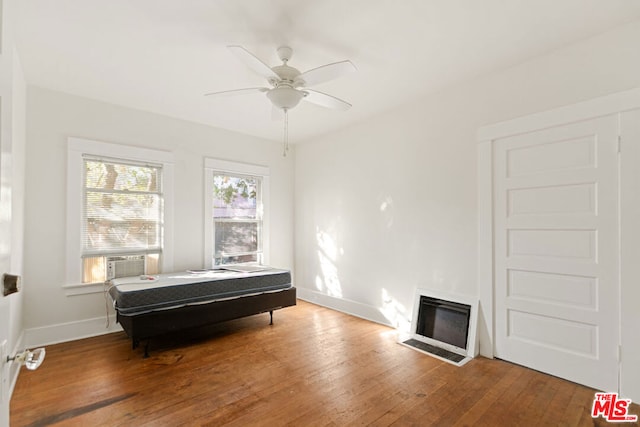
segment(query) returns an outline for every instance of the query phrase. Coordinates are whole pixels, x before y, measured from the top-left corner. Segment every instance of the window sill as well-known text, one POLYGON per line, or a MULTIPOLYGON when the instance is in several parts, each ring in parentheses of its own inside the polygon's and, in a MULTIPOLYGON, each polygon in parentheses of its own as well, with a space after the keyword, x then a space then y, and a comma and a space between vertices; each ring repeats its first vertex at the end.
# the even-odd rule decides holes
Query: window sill
POLYGON ((66 296, 71 296, 100 293, 104 293, 105 287, 103 282, 98 283, 86 284, 77 284, 63 285, 63 288, 65 291, 66 296))

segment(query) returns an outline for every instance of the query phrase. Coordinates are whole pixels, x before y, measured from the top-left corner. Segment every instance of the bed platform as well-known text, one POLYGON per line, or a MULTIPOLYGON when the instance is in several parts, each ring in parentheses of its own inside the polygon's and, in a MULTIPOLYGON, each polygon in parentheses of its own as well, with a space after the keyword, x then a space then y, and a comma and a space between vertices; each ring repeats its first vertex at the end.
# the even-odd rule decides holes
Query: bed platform
POLYGON ((118 322, 132 341, 132 348, 137 348, 141 341, 146 340, 144 357, 148 357, 148 345, 151 338, 172 332, 203 326, 266 312, 270 312, 270 324, 273 324, 273 310, 296 305, 296 289, 291 284, 290 271, 268 268, 263 270, 248 272, 221 270, 202 270, 146 276, 121 278, 112 280, 107 291, 113 302, 118 322))

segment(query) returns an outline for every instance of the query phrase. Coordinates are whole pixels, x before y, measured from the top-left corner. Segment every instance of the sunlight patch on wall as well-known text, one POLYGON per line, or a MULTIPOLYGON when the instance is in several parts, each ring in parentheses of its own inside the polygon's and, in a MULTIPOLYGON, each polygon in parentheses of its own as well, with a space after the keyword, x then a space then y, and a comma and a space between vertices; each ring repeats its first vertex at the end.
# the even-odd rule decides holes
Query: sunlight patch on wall
POLYGON ((382 305, 379 310, 390 323, 392 325, 403 332, 408 332, 410 324, 409 314, 406 307, 393 297, 389 293, 384 287, 381 292, 382 301, 382 305))
POLYGON ((316 288, 320 291, 326 292, 331 297, 343 298, 342 287, 339 279, 338 270, 336 263, 338 255, 344 252, 338 248, 334 238, 324 231, 319 230, 315 233, 318 247, 318 257, 321 276, 316 276, 316 288))
POLYGON ((393 213, 393 208, 394 204, 393 200, 391 196, 386 196, 382 201, 379 207, 384 223, 387 228, 391 228, 394 222, 393 213))
POLYGON ((330 261, 335 262, 337 258, 338 249, 336 244, 334 238, 327 233, 323 231, 317 231, 316 235, 318 246, 323 253, 330 261))

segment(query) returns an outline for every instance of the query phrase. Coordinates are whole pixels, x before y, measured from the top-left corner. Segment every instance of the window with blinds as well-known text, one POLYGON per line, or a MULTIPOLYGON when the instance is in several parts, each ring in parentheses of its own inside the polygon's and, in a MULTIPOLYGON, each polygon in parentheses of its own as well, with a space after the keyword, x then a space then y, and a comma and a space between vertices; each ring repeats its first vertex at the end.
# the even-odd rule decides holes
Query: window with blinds
POLYGON ((262 193, 262 178, 257 176, 239 175, 214 172, 213 177, 213 196, 214 248, 214 265, 250 262, 263 262, 262 236, 263 220, 262 193))
POLYGON ((162 218, 163 208, 162 185, 162 166, 158 165, 138 163, 115 159, 97 158, 83 155, 83 195, 82 228, 81 233, 83 272, 82 283, 94 283, 106 280, 106 264, 109 257, 128 255, 146 255, 146 274, 154 274, 158 272, 159 259, 162 252, 162 218))

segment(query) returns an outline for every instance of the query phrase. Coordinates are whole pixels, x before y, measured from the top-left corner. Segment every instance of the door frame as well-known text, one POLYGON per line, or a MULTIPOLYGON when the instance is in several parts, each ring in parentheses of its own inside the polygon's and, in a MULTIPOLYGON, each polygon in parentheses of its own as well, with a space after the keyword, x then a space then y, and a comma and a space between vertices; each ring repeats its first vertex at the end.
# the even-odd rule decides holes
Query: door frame
POLYGON ((477 280, 480 305, 479 310, 478 333, 480 341, 480 354, 485 357, 493 358, 495 354, 495 304, 494 237, 493 216, 494 202, 493 161, 494 141, 498 139, 589 119, 616 114, 640 108, 640 87, 586 101, 514 119, 480 127, 477 132, 477 200, 478 222, 477 280))

